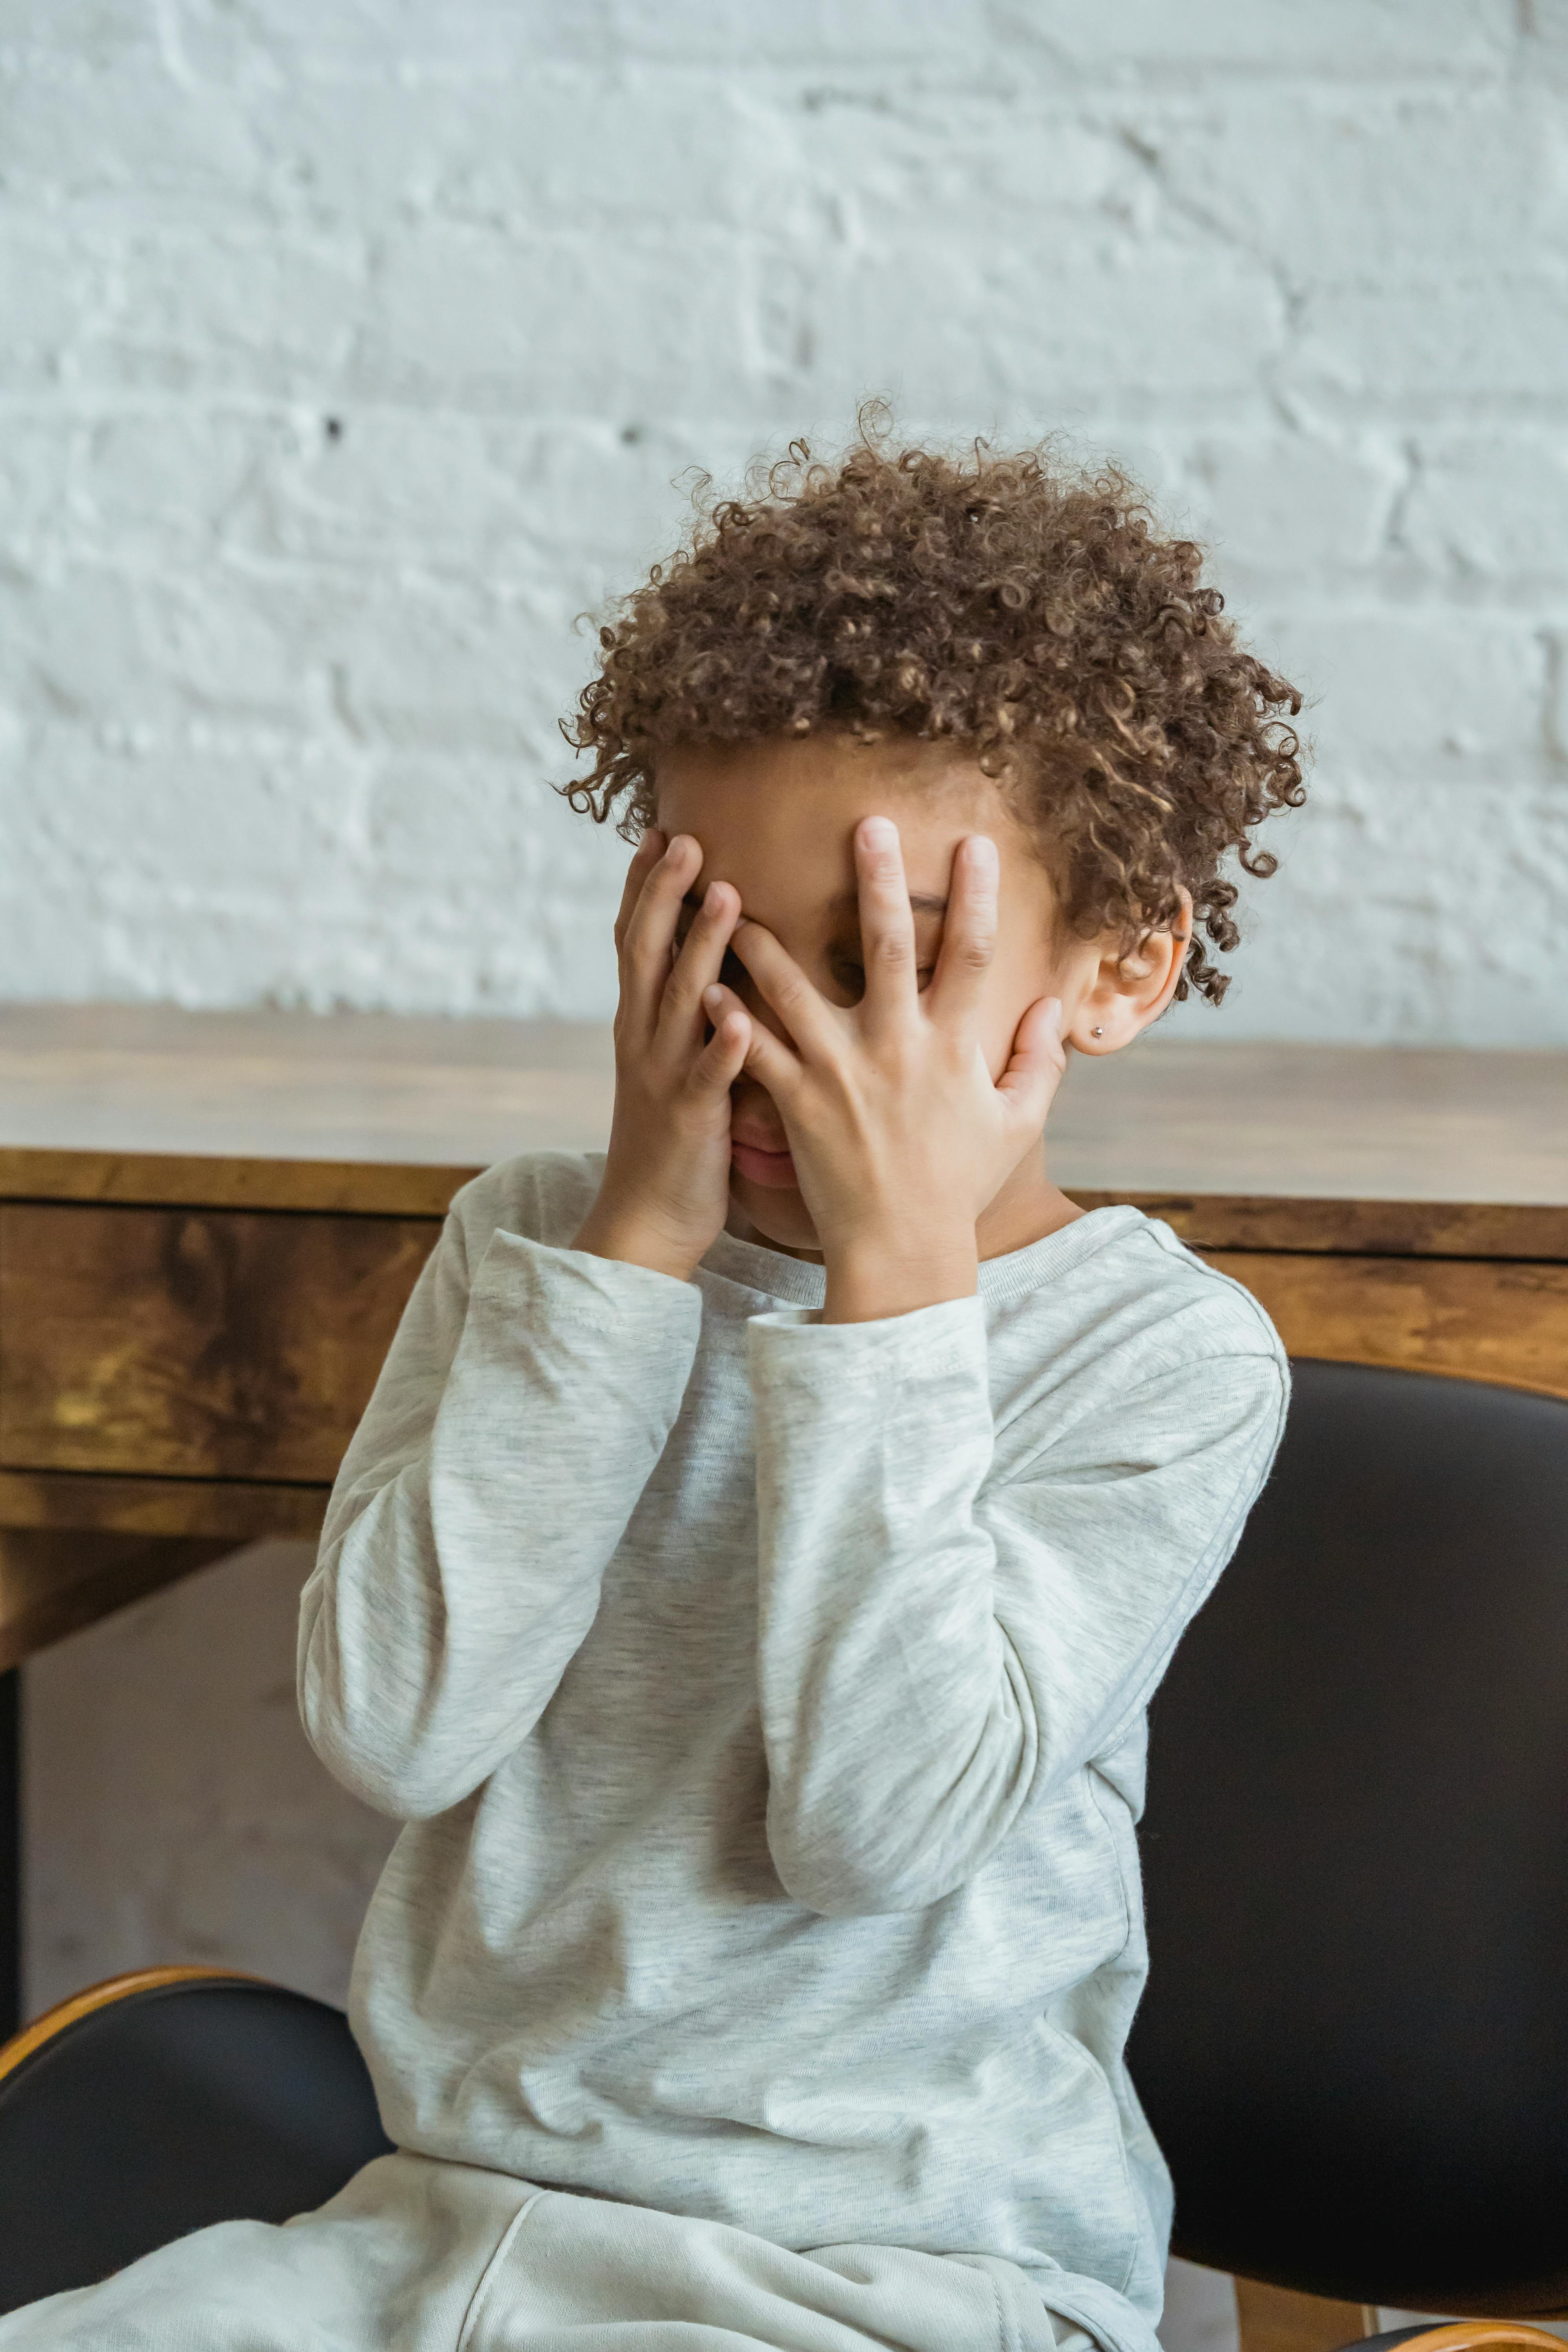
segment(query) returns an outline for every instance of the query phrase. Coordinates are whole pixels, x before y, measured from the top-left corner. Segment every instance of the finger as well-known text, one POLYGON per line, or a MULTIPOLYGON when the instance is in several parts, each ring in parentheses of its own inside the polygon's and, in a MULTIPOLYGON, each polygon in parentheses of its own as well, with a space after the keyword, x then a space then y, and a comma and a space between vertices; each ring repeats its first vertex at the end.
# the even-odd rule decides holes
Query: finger
POLYGON ((622 950, 624 972, 642 987, 651 1011, 655 1011, 669 970, 670 952, 685 894, 700 868, 701 848, 690 835, 677 835, 650 869, 630 914, 622 950))
POLYGON ((718 979, 731 938, 741 917, 741 897, 731 885, 716 881, 709 886, 700 908, 665 982, 658 1016, 659 1035, 667 1044, 687 1050, 699 1040, 704 1021, 703 991, 718 979))
POLYGON ((630 861, 614 929, 615 944, 618 953, 622 947, 632 913, 649 874, 668 846, 664 835, 658 828, 649 828, 642 836, 630 861))
POLYGON ((726 1094, 744 1067, 753 1025, 744 1010, 732 1001, 729 1010, 720 1009, 711 1037, 693 1065, 686 1083, 692 1095, 726 1094))
MULTIPOLYGON (((762 1023, 747 1016, 750 1036, 742 1066, 768 1092, 782 1113, 802 1074, 799 1061, 785 1044, 774 1036, 762 1023)), ((717 983, 704 991, 704 1004, 708 1018, 717 1025, 744 1013, 738 998, 728 989, 717 983)))
POLYGON ((907 1019, 918 1002, 915 930, 897 827, 886 817, 868 817, 858 825, 855 841, 859 913, 866 985, 863 1012, 870 1026, 885 1025, 890 1019, 907 1019))
POLYGON ((752 977, 765 1003, 777 1014, 801 1054, 827 1052, 838 1040, 840 1033, 833 1011, 771 931, 753 920, 743 917, 731 936, 730 946, 752 977))
POLYGON ((985 835, 973 835, 959 844, 952 860, 948 905, 935 972, 923 1003, 929 1018, 961 1026, 978 1007, 994 957, 996 933, 999 861, 995 844, 985 835))
POLYGON ((995 1087, 1019 1128, 1029 1131, 1043 1127, 1055 1093, 1065 1072, 1066 1061, 1061 1034, 1063 1010, 1059 998, 1038 999, 1026 1013, 1016 1033, 1011 1057, 995 1087))

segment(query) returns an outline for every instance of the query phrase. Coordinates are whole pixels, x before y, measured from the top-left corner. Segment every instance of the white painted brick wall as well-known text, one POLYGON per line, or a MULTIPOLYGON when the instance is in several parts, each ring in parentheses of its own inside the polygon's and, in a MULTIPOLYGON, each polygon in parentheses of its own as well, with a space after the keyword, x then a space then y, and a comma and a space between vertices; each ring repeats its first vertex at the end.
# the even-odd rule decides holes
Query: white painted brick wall
POLYGON ((1278 830, 1289 870, 1257 894, 1230 1007, 1208 1034, 1568 1043, 1568 993, 1552 987, 1568 905, 1568 730, 1561 646, 1568 621, 1568 4, 1556 0, 0 0, 0 993, 603 1014, 611 1002, 605 929, 619 853, 545 793, 565 762, 553 726, 588 666, 573 615, 637 575, 679 526, 679 470, 701 461, 722 475, 804 426, 838 438, 866 389, 891 391, 911 427, 1022 436, 1056 427, 1140 467, 1170 509, 1215 541, 1219 578, 1264 645, 1316 694, 1317 808, 1278 830))

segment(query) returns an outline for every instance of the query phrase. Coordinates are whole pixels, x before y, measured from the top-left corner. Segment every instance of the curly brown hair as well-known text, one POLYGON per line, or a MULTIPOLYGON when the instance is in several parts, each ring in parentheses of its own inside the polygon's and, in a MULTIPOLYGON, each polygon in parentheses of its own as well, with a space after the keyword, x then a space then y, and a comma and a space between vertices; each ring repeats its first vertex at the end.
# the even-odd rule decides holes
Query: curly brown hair
MULTIPOLYGON (((1143 493, 1114 465, 1086 473, 1058 462, 1048 444, 1001 456, 982 441, 962 454, 892 446, 885 410, 868 408, 847 454, 824 464, 799 440, 778 465, 752 470, 746 497, 712 501, 700 478, 691 535, 599 631, 600 664, 563 734, 595 761, 591 773, 560 788, 574 807, 603 822, 624 802, 617 829, 629 840, 656 821, 655 761, 663 747, 837 730, 873 742, 890 732, 952 742, 998 781, 1037 836, 1072 929, 1081 937, 1118 936, 1126 953, 1150 934, 1183 925, 1183 889, 1214 949, 1235 948, 1237 885, 1221 871, 1230 851, 1249 877, 1271 876, 1279 861, 1250 843, 1263 817, 1304 800, 1301 740, 1281 713, 1299 714, 1301 696, 1241 646, 1194 542, 1163 535, 1143 493)), ((1194 989, 1218 1004, 1229 983, 1194 935, 1177 995, 1194 989)))

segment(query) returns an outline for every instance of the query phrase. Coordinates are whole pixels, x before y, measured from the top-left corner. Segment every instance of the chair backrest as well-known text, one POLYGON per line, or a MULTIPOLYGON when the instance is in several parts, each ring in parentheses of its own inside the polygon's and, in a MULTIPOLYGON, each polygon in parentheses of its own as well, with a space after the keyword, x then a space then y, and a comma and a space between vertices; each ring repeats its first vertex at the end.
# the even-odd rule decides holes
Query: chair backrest
POLYGON ((1536 2314, 1568 2307, 1568 1403, 1471 1381, 1303 1360, 1280 1456, 1232 1565, 1183 1643, 1152 1710, 1150 1793, 1142 1839, 1152 1970, 1130 2049, 1133 2078, 1175 2177, 1177 2250, 1196 2261, 1308 2292, 1422 2310, 1536 2314))
POLYGON ((42 2021, 36 2048, 21 2036, 0 2062, 0 2313, 68 2286, 89 2284, 181 2234, 222 2220, 250 2218, 279 2221, 326 2201, 363 2163, 388 2150, 368 2075, 342 2012, 300 1994, 227 1973, 167 1970, 99 1988, 42 2021))

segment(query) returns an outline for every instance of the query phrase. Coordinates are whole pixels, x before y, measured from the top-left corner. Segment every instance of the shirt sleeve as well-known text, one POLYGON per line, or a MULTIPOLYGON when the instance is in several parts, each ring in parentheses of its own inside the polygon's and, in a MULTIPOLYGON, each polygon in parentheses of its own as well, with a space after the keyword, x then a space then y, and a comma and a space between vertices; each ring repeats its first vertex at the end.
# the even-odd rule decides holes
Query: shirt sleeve
POLYGON ((536 1723, 595 1616, 602 1577, 678 1415, 700 1334, 700 1297, 693 1285, 497 1230, 470 1276, 465 1230, 453 1215, 416 1288, 330 1501, 317 1566, 301 1596, 297 1690, 310 1742, 334 1775, 367 1803, 401 1820, 426 1817, 456 1804, 487 1778, 536 1723))
POLYGON ((1283 1429, 1287 1376, 1279 1352, 1204 1349, 1135 1383, 1099 1378, 1087 1402, 1063 1390, 1037 1405, 1041 1437, 1023 1473, 994 1482, 985 1328, 979 1299, 969 1297, 875 1324, 826 1326, 763 1316, 749 1327, 750 1365, 757 1427, 762 1715, 769 1772, 768 1839, 780 1880, 796 1899, 826 1915, 918 1910, 950 1894, 986 1861, 1026 1805, 1046 1801, 1074 1770, 1114 1747, 1151 1695, 1182 1633, 1234 1549, 1283 1429))

